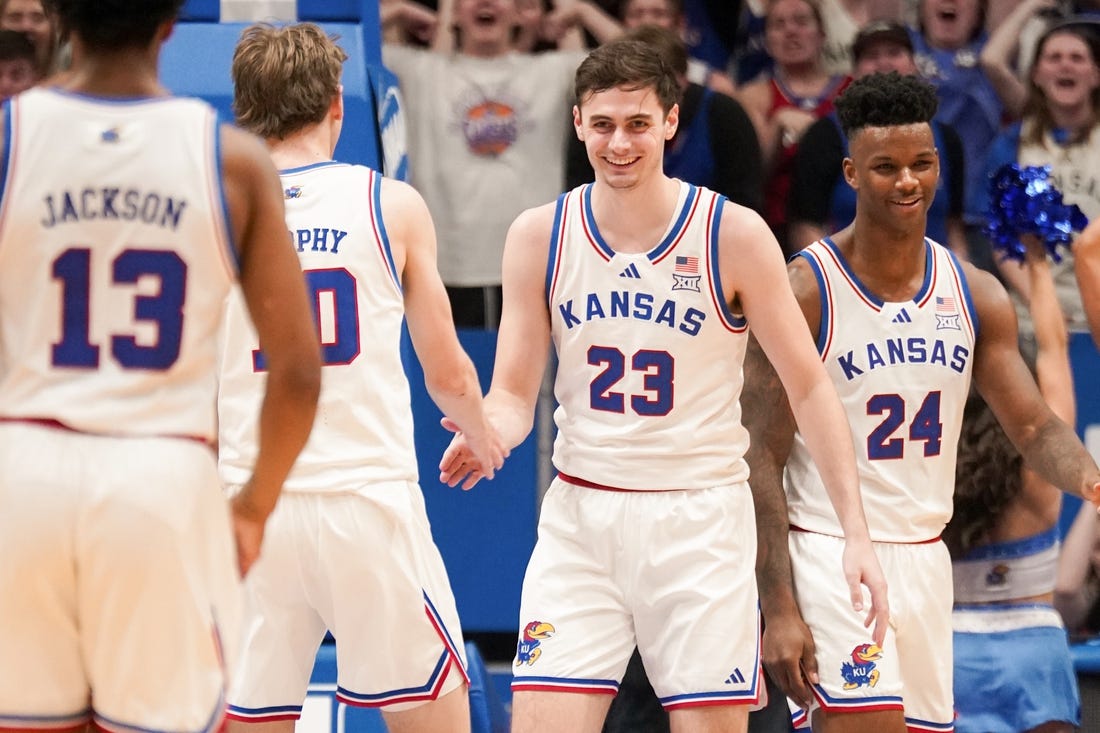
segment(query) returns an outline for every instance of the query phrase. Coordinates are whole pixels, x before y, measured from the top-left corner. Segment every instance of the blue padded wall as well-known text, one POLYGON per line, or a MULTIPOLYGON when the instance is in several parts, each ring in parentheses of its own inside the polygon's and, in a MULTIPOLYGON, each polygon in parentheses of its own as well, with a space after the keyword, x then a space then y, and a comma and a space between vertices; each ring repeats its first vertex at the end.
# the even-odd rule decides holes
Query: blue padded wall
MULTIPOLYGON (((176 26, 172 36, 164 47, 161 58, 161 77, 165 85, 175 94, 201 97, 216 107, 226 120, 232 120, 232 88, 230 72, 233 51, 241 32, 248 25, 243 23, 180 22, 176 26)), ((378 131, 374 92, 368 71, 362 25, 342 23, 324 23, 325 31, 340 36, 339 43, 349 55, 343 74, 346 120, 335 157, 346 162, 366 165, 376 168, 381 167, 381 143, 378 131)))

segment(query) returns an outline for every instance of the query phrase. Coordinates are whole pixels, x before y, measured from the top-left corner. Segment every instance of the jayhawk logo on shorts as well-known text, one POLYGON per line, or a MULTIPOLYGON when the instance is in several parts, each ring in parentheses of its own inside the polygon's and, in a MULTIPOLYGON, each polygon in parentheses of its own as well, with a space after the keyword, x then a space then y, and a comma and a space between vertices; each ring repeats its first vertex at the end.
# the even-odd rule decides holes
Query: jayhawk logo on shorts
POLYGON ((537 621, 532 621, 524 627, 522 638, 517 645, 516 665, 521 665, 525 663, 530 666, 541 656, 540 641, 549 638, 555 631, 554 626, 548 623, 537 621))
POLYGON ((300 198, 302 194, 302 186, 292 186, 284 189, 284 200, 296 199, 300 198))
POLYGON ((987 587, 997 587, 1005 585, 1010 570, 1010 566, 1004 563, 998 563, 991 568, 985 579, 987 587))
POLYGON ((865 643, 856 647, 851 654, 851 662, 844 662, 841 666, 841 675, 845 681, 842 689, 849 690, 864 686, 874 687, 879 679, 880 671, 876 669, 875 661, 881 659, 883 650, 873 643, 865 643))

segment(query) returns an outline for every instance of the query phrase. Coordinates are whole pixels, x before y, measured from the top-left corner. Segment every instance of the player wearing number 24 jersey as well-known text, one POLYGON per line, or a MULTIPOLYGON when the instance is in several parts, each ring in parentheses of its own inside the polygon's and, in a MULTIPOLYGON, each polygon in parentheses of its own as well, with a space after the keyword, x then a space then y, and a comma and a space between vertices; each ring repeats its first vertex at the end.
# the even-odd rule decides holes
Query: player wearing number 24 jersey
MULTIPOLYGON (((298 255, 312 301, 324 365, 322 392, 313 433, 289 478, 266 539, 264 556, 246 580, 245 656, 228 694, 231 731, 260 723, 290 732, 302 710, 314 657, 327 629, 337 638, 338 698, 348 705, 379 707, 393 730, 451 730, 469 726, 465 663, 460 624, 442 559, 432 540, 417 474, 409 385, 401 361, 401 328, 406 319, 429 393, 450 421, 473 434, 478 445, 477 466, 491 475, 504 459, 498 440, 483 415, 481 393, 474 367, 458 342, 445 291, 435 267, 435 233, 424 201, 411 187, 364 167, 331 159, 344 120, 340 77, 345 53, 316 25, 305 23, 277 28, 259 24, 245 29, 234 55, 235 110, 242 125, 264 137, 281 172, 287 231, 283 244, 298 255)), ((265 379, 265 356, 236 299, 229 301, 219 395, 221 476, 233 492, 256 454, 257 436, 239 416, 254 408, 265 379)))
MULTIPOLYGON (((787 647, 769 650, 781 683, 798 705, 796 723, 810 723, 815 731, 856 733, 903 733, 907 731, 949 731, 954 728, 950 557, 939 536, 952 512, 956 455, 963 412, 972 379, 1027 463, 1049 482, 1095 500, 1100 472, 1074 433, 1045 403, 1018 351, 1016 319, 1005 290, 992 275, 957 260, 949 250, 925 237, 926 221, 940 170, 930 122, 936 110, 936 88, 921 79, 895 74, 873 74, 854 82, 837 100, 837 110, 851 147, 843 172, 858 199, 853 224, 801 252, 788 266, 792 285, 828 373, 844 405, 857 456, 869 530, 891 590, 892 622, 884 640, 870 638, 859 615, 846 608, 847 590, 841 581, 839 527, 829 514, 820 474, 809 461, 803 427, 796 431, 777 393, 760 441, 780 461, 794 437, 785 473, 791 528, 789 543, 794 599, 814 639, 792 650, 803 623, 784 614, 766 616, 769 627, 787 647)), ((747 389, 766 391, 766 362, 750 347, 747 389)), ((792 588, 775 584, 772 596, 790 596, 792 588)), ((779 475, 763 465, 762 476, 779 475)))
POLYGON ((240 618, 239 577, 254 561, 283 480, 310 431, 320 380, 319 350, 314 343, 305 292, 293 255, 278 245, 283 213, 275 170, 259 141, 221 122, 209 104, 169 96, 157 81, 157 58, 180 5, 179 0, 60 0, 53 4, 72 41, 74 65, 56 87, 32 89, 3 108, 0 204, 0 602, 0 729, 217 731, 222 721, 227 677, 236 660, 240 618), (224 297, 238 279, 251 316, 269 348, 271 378, 263 401, 239 419, 263 424, 264 441, 241 481, 246 486, 228 507, 215 470, 217 335, 222 325, 224 297))

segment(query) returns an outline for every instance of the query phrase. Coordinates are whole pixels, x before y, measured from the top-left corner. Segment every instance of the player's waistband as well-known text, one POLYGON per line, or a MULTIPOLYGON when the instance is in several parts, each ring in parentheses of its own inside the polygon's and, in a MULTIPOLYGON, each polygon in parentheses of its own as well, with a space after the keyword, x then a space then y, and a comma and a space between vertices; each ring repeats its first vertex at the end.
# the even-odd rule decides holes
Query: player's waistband
POLYGON ((629 493, 655 493, 675 491, 684 491, 689 489, 681 488, 655 489, 634 489, 610 486, 593 482, 583 479, 565 474, 558 470, 557 477, 566 483, 581 487, 594 489, 605 491, 629 493))
POLYGON ((1064 625, 1060 615, 1050 604, 1035 603, 1031 604, 1004 604, 980 606, 956 606, 952 613, 953 631, 961 633, 994 633, 1012 631, 1027 628, 1041 628, 1046 627, 1063 629, 1064 625))
POLYGON ((215 446, 212 441, 197 435, 175 434, 134 434, 93 432, 79 429, 53 418, 0 416, 0 424, 24 424, 53 429, 83 435, 98 437, 142 439, 173 439, 184 440, 197 443, 213 450, 215 446))
MULTIPOLYGON (((941 541, 941 534, 932 538, 923 540, 907 541, 879 540, 872 539, 872 543, 881 544, 916 545, 933 544, 941 541)), ((824 534, 828 536, 835 536, 824 533, 806 529, 794 524, 789 524, 789 530, 793 532, 799 532, 813 534, 824 534)), ((843 539, 843 537, 837 537, 837 539, 843 539)))

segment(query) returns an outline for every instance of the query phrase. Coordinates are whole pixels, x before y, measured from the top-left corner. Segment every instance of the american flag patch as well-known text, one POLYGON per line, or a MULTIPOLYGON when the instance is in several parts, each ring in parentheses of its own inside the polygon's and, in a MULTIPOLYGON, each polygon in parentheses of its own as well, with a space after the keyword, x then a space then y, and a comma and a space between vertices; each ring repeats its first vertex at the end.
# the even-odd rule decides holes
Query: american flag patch
POLYGON ((955 299, 952 297, 942 297, 936 296, 936 312, 939 314, 955 314, 956 310, 955 299))
POLYGON ((675 260, 674 272, 695 275, 699 273, 699 257, 677 256, 675 260))

